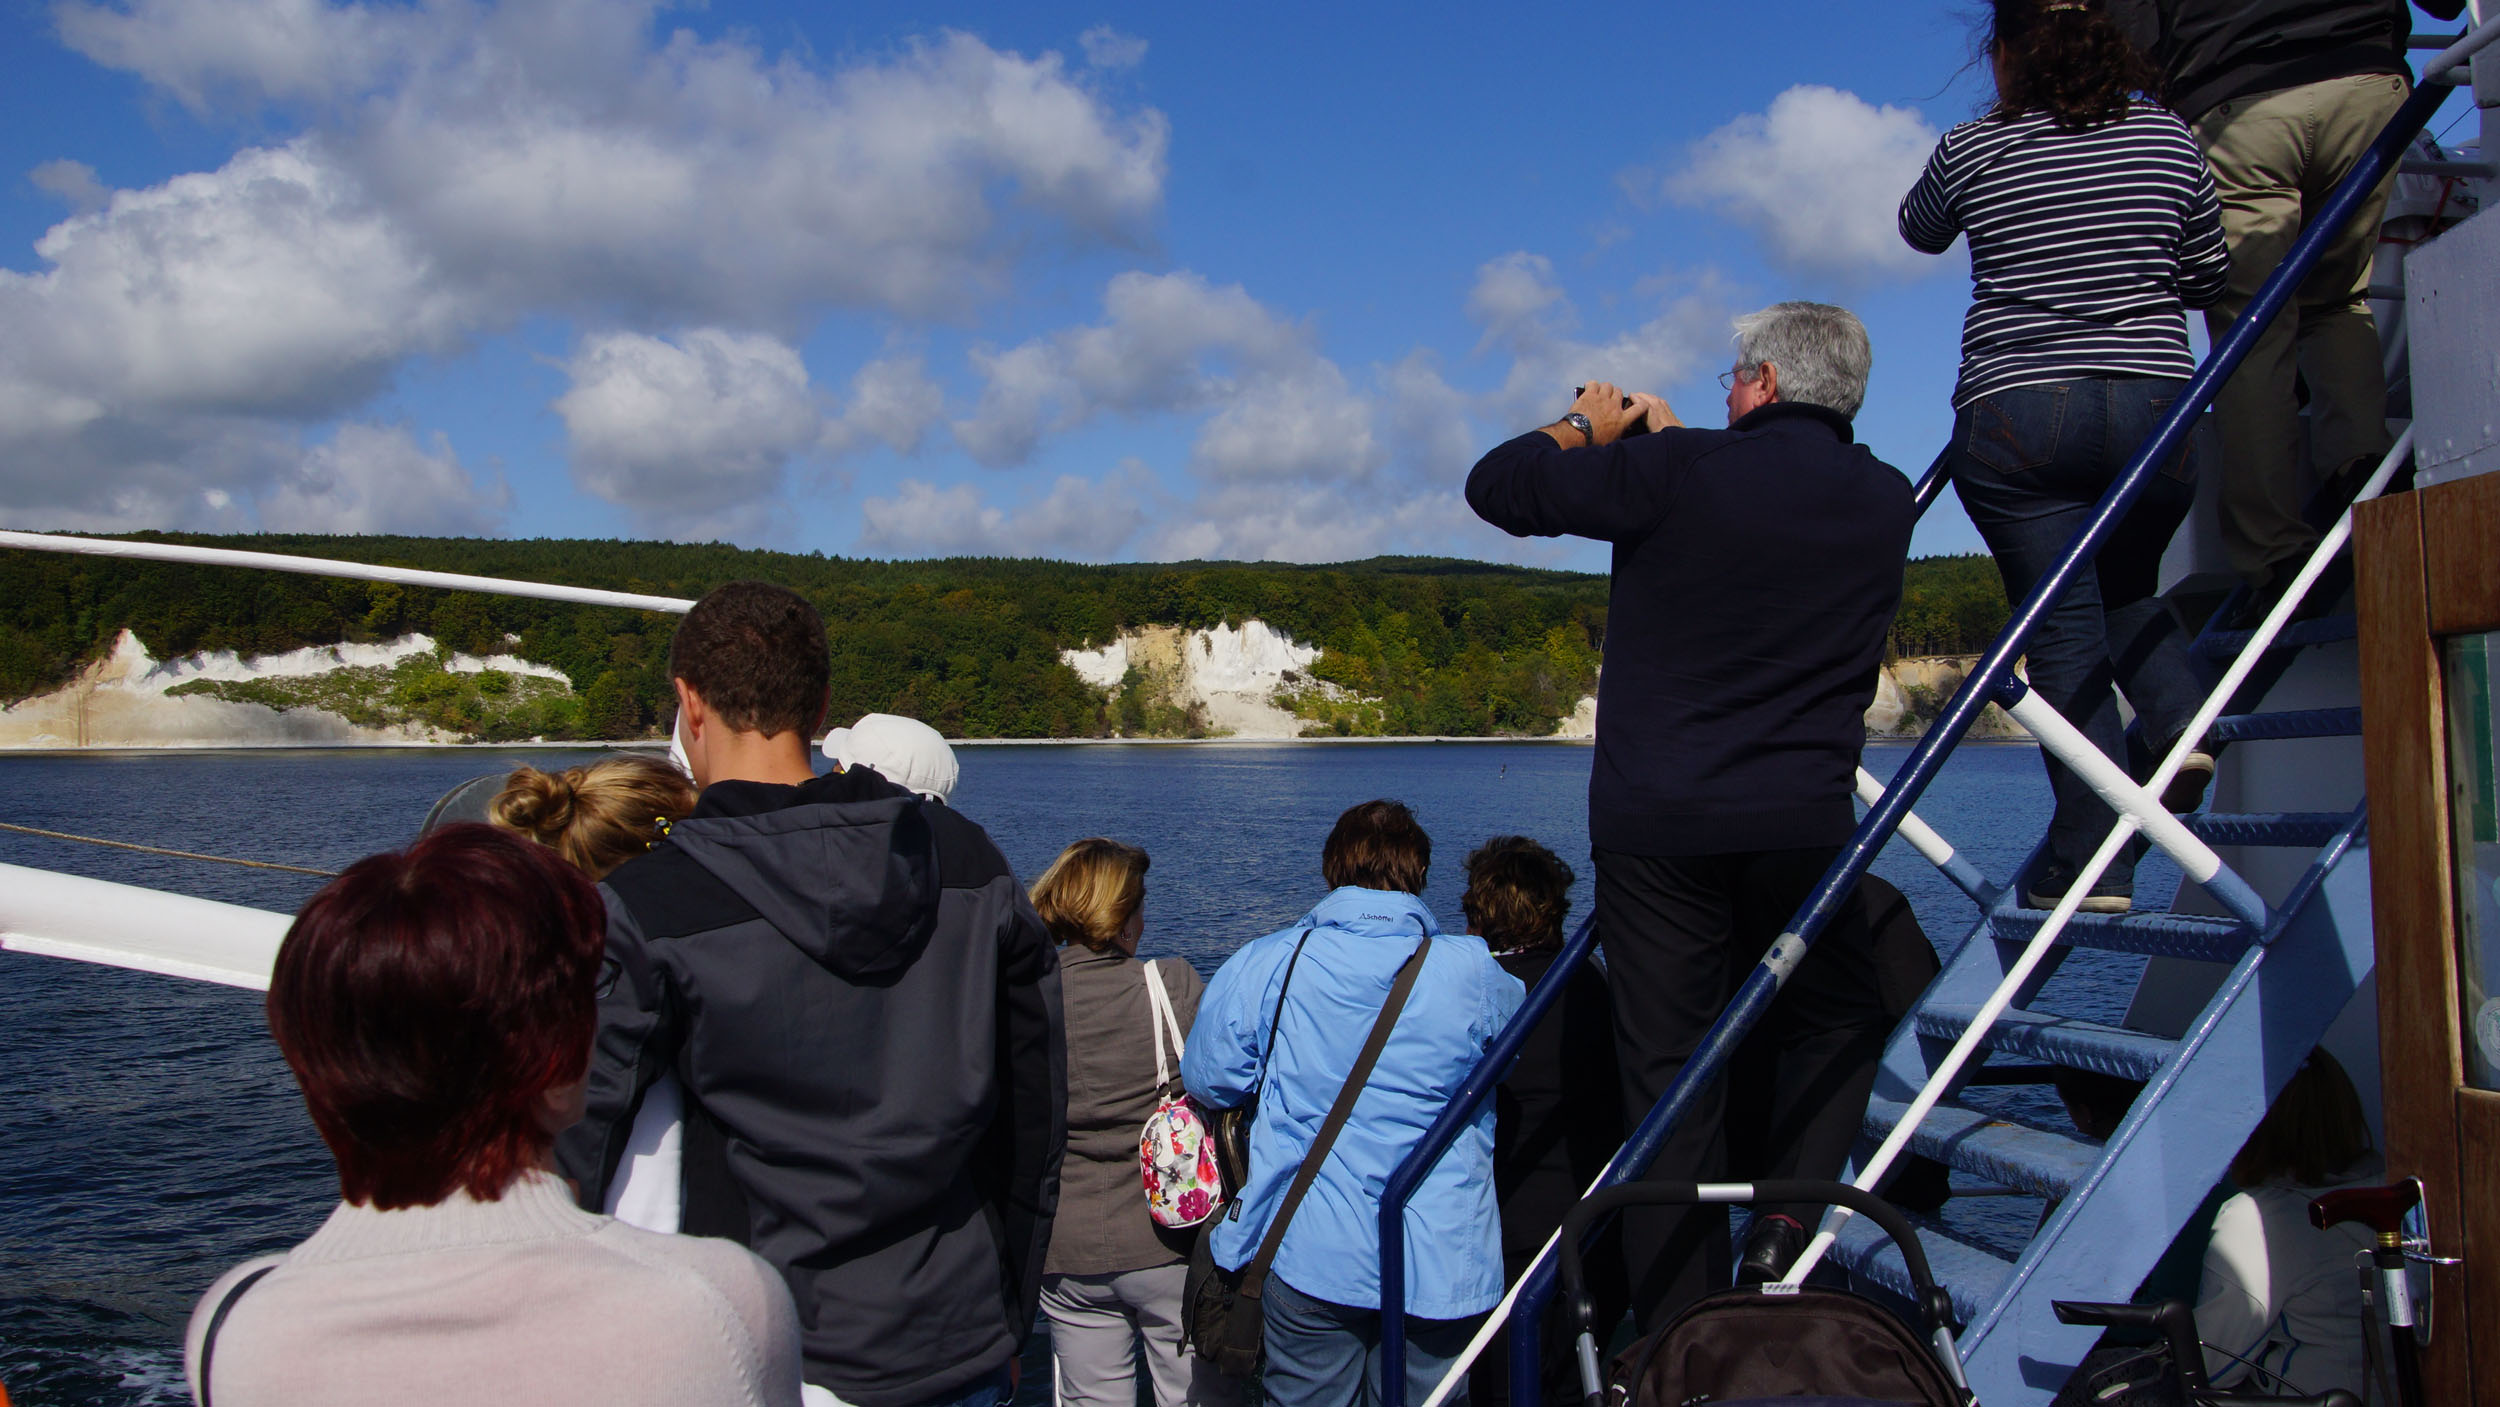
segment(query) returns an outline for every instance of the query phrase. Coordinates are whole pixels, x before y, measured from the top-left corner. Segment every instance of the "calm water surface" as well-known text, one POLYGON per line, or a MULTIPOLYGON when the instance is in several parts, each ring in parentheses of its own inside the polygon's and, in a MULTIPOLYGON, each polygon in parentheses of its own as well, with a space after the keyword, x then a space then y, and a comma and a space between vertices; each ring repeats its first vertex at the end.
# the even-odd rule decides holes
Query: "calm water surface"
MULTIPOLYGON (((53 960, 0 954, 0 1378, 18 1403, 182 1403, 179 1338, 195 1297, 230 1264, 291 1245, 315 1228, 337 1196, 330 1165, 267 1033, 258 994, 53 960)), ((1241 942, 1291 922, 1321 893, 1318 853, 1328 826, 1346 805, 1386 795, 1412 804, 1437 843, 1428 901, 1455 930, 1465 851, 1493 833, 1539 837, 1580 870, 1574 917, 1587 902, 1586 747, 1550 743, 1385 746, 1053 746, 964 748, 958 807, 987 827, 1028 881, 1071 838, 1105 833, 1151 851, 1146 955, 1181 955, 1208 973, 1241 942)), ((365 854, 406 843, 432 802, 457 782, 522 761, 569 766, 583 754, 365 750, 0 757, 0 821, 335 870, 365 854)), ((2048 793, 2032 748, 1971 746, 1957 753, 1919 811, 1988 872, 2003 875, 2022 859, 2045 819, 2048 793)), ((292 912, 322 881, 0 834, 0 860, 292 912)), ((1976 917, 1972 904, 1898 843, 1876 867, 1905 891, 1940 949, 1956 944, 1976 917)), ((2131 960, 2079 952, 2054 981, 2069 1011, 2109 1019, 2123 1011, 2136 966, 2131 960)), ((1955 1206, 1953 1224, 1986 1240, 2020 1240, 2038 1204, 1993 1198, 1955 1206)), ((2035 1091, 1988 1091, 2031 1120, 2064 1127, 2035 1091)), ((1907 754, 1906 746, 1869 746, 1868 769, 1887 776, 1907 754)), ((2148 865, 2139 892, 2164 893, 2148 865)))

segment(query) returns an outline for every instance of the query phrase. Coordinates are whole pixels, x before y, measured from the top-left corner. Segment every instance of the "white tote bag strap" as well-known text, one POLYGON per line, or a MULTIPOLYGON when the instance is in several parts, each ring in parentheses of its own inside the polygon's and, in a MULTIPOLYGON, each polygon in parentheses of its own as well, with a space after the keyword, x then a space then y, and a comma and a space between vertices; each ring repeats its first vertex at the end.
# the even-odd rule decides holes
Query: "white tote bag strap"
POLYGON ((1166 1056, 1166 1032, 1174 1058, 1185 1049, 1185 1039, 1180 1029, 1166 989, 1154 961, 1143 963, 1148 989, 1157 1065, 1157 1089, 1169 1085, 1172 1076, 1171 1066, 1166 1056))

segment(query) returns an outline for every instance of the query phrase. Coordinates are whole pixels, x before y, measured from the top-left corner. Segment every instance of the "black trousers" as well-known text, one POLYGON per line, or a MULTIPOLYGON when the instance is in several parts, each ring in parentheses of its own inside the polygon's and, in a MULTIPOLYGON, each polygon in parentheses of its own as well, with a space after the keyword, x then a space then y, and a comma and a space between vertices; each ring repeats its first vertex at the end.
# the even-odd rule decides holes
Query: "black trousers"
MULTIPOLYGON (((1595 915, 1612 991, 1627 1128, 1638 1123, 1674 1081, 1721 1012, 1837 855, 1837 846, 1659 858, 1596 850, 1595 915)), ((1648 1176, 1660 1181, 1835 1177, 1844 1165, 1861 1123, 1890 1022, 1883 1005, 1864 903, 1853 892, 1738 1051, 1725 1077, 1712 1082, 1668 1139, 1648 1176)), ((1733 1269, 1726 1207, 1626 1211, 1622 1234, 1634 1314, 1643 1333, 1654 1331, 1695 1299, 1731 1282, 1733 1269)), ((1812 1227, 1821 1208, 1774 1208, 1812 1227)))

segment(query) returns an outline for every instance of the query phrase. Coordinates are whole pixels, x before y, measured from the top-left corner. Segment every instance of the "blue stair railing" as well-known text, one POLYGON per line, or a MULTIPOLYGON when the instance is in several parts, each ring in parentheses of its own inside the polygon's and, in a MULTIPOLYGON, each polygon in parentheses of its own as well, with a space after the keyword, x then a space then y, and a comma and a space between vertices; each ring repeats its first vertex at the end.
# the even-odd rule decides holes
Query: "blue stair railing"
MULTIPOLYGON (((2020 694, 2014 663, 2076 572, 2095 559, 2139 496, 2155 467, 2181 451, 2192 427, 2333 241, 2449 94, 2442 78, 2500 33, 2495 19, 2425 65, 2423 81, 2346 175, 2118 478, 2050 572, 2036 585, 1882 793, 1807 901, 1727 1005, 1676 1079, 1627 1139, 1598 1182, 1605 1187, 1641 1178, 1704 1088, 1724 1072, 1729 1060, 1992 698, 2020 694)), ((2363 825, 2355 812, 2281 909, 2264 915, 2265 923, 2184 915, 2077 915, 2071 910, 2090 874, 2055 915, 2015 909, 2006 895, 1982 927, 2001 942, 2054 922, 2069 943, 2105 938, 2110 947, 2236 962, 2226 993, 2247 992, 2260 980, 2248 958, 2299 921, 2363 825)), ((1404 1208, 1415 1189, 1507 1071, 1526 1035, 1594 944, 1585 919, 1568 953, 1550 969, 1451 1104, 1387 1182, 1382 1207, 1383 1407, 1404 1407, 1404 1208)), ((1554 1291, 1555 1260, 1549 1243, 1494 1313, 1508 1316, 1513 1400, 1530 1403, 1541 1398, 1541 1319, 1554 1291)), ((2007 1041, 2091 1046, 2090 1058, 2162 1079, 2204 1042, 2182 1040, 2158 1063, 2156 1048, 2109 1029, 2046 1032, 2055 1021, 2007 1013, 1991 1025, 2007 1041)), ((2064 1180, 2034 1175, 2039 1160, 2016 1157, 2003 1168, 2060 1195, 2060 1213, 2070 1221, 2079 1209, 2076 1179, 2100 1176, 2069 1157, 2064 1180)), ((2233 715, 2244 736, 2324 736, 2264 729, 2337 727, 2342 718, 2233 715)), ((2332 622, 2305 622, 2285 630, 2277 648, 2336 637, 2332 622)), ((1940 1279, 1960 1268, 1972 1284, 2005 1280, 2005 1267, 1939 1263, 1940 1279)), ((2198 644, 2218 656, 2244 650, 2249 639, 2209 630, 2198 644)), ((2217 997, 2208 1019, 2255 1021, 2255 1009, 2217 997)), ((1942 456, 1916 486, 1921 511, 1942 486, 1942 456)), ((2027 1274, 2044 1251, 2063 1241, 2044 1232, 2014 1274, 2027 1274)), ((2317 819, 2250 818, 2315 834, 2317 819)), ((1933 1146, 1968 1146, 1946 1130, 1916 1134, 1933 1146)), ((1426 1405, 1445 1399, 1467 1369, 1462 1360, 1426 1405)), ((2130 1139, 2147 1112, 2141 1104, 2111 1142, 2130 1139)), ((2175 755, 2156 776, 2163 783, 2178 764, 2175 755)), ((1970 1314, 1982 1301, 1956 1294, 1970 1314)), ((1881 1257, 1850 1257, 1875 1266, 1881 1257)))

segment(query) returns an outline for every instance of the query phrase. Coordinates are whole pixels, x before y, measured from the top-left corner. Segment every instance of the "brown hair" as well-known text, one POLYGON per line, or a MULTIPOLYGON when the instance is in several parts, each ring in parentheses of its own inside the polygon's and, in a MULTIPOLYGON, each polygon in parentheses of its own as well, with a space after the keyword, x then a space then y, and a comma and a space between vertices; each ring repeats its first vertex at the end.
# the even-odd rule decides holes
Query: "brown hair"
POLYGON ((1383 799, 1357 804, 1340 815, 1325 843, 1322 864, 1324 882, 1333 889, 1349 886, 1420 894, 1425 886, 1431 855, 1431 840, 1404 803, 1383 799))
POLYGON ((546 1152, 552 1138, 542 1119, 546 1094, 583 1078, 595 1029, 596 985, 605 943, 605 907, 588 877, 544 849, 482 824, 451 824, 406 849, 360 860, 315 895, 295 918, 277 952, 265 1004, 271 1033, 294 1073, 313 1123, 335 1158, 343 1200, 384 1210, 439 1203, 456 1191, 492 1201, 546 1152))
POLYGON ((2110 19, 2101 0, 1993 0, 1981 48, 1999 62, 2000 90, 1990 117, 2007 119, 2038 111, 2052 116, 2062 128, 2073 130, 2107 124, 2125 116, 2133 93, 2154 91, 2159 83, 2150 65, 2110 19))
POLYGON ((673 678, 683 680, 732 731, 770 736, 792 731, 812 736, 824 719, 830 673, 826 628, 817 610, 793 590, 761 582, 737 580, 708 592, 690 610, 672 639, 669 668, 673 678))
POLYGON ((1467 886, 1460 905, 1471 931, 1497 950, 1533 950, 1559 947, 1569 906, 1568 891, 1575 878, 1572 870, 1545 846, 1524 836, 1496 836, 1466 857, 1467 886))
POLYGON ((2231 1179, 2241 1187, 2254 1187, 2283 1176, 2299 1186, 2322 1186, 2374 1149, 2366 1115, 2348 1075, 2332 1055, 2320 1047, 2313 1050, 2287 1084, 2230 1165, 2231 1179))
POLYGON ((515 769, 490 805, 491 822, 556 850, 564 859, 598 880, 626 860, 645 852, 660 833, 658 822, 681 819, 695 809, 696 791, 690 779, 665 760, 642 757, 613 757, 553 774, 525 766, 515 769))
POLYGON ((1038 914, 1059 944, 1074 944, 1097 952, 1109 949, 1141 907, 1144 899, 1144 878, 1151 864, 1146 851, 1103 837, 1091 837, 1071 843, 1031 885, 1030 896, 1038 914))

